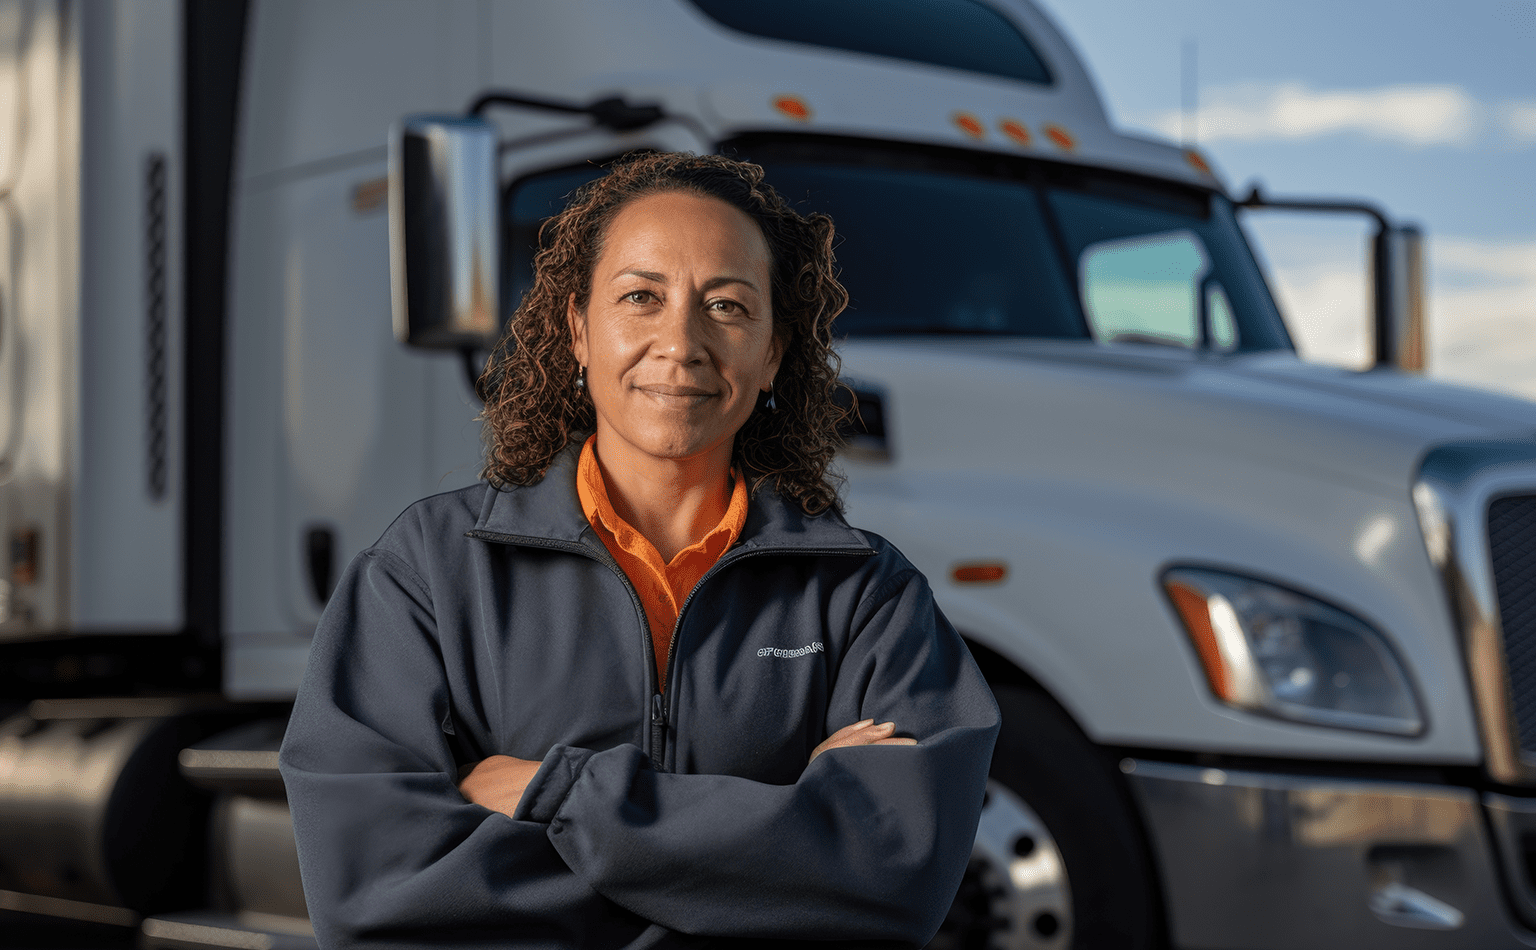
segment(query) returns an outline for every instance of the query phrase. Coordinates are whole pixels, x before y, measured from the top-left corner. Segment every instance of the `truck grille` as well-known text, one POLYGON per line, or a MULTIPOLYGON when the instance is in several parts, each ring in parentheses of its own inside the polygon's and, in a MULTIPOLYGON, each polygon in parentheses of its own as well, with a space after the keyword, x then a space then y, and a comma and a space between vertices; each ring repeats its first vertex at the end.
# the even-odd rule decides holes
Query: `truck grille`
POLYGON ((1488 507, 1488 536, 1508 670, 1510 697, 1518 728, 1518 742, 1522 751, 1529 754, 1536 753, 1536 495, 1499 498, 1488 507))

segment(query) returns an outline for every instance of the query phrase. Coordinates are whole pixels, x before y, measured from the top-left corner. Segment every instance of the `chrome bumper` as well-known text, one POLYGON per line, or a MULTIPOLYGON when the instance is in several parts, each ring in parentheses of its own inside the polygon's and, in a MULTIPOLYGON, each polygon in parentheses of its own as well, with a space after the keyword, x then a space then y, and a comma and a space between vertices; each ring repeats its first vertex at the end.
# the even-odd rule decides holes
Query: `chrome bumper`
POLYGON ((1439 948, 1536 948, 1536 936, 1512 917, 1477 793, 1465 788, 1230 771, 1128 759, 1121 762, 1146 820, 1160 874, 1172 942, 1185 950, 1276 950, 1286 948, 1349 947, 1353 950, 1439 948))

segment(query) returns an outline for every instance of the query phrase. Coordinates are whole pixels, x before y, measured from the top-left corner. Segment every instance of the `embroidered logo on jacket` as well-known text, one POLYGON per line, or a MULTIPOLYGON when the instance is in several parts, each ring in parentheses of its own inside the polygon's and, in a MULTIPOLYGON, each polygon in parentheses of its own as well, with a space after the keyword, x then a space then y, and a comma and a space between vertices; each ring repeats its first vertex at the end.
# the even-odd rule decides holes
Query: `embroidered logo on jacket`
POLYGON ((791 649, 786 649, 771 647, 766 647, 759 649, 756 656, 763 657, 786 658, 796 658, 815 653, 825 652, 824 644, 818 640, 802 647, 791 649))

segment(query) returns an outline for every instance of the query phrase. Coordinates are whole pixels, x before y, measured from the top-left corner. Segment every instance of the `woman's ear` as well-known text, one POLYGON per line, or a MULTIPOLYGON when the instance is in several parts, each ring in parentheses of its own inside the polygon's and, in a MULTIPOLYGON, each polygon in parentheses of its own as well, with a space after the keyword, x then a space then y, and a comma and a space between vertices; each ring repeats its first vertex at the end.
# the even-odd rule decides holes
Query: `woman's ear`
POLYGON ((788 331, 781 332, 777 325, 771 335, 768 359, 765 365, 766 382, 760 387, 762 392, 770 392, 788 345, 788 331))
POLYGON ((586 334, 586 317, 576 306, 574 291, 568 296, 567 313, 567 318, 572 340, 572 352, 580 366, 585 367, 588 362, 588 354, 586 334))

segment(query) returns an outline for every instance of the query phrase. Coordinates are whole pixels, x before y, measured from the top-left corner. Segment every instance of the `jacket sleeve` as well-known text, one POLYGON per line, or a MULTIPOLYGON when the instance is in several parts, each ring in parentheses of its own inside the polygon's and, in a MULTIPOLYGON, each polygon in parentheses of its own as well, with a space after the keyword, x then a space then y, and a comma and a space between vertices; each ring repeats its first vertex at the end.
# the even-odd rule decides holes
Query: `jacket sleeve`
POLYGON ((835 939, 882 939, 922 945, 941 924, 970 855, 1000 716, 992 695, 958 635, 937 608, 923 576, 908 565, 866 596, 855 618, 855 637, 838 668, 827 713, 829 730, 867 718, 896 721, 899 733, 919 739, 916 746, 839 747, 816 757, 794 785, 769 785, 731 776, 660 773, 634 745, 596 752, 558 745, 546 756, 515 816, 548 824, 548 837, 573 872, 598 893, 648 919, 680 931, 724 936, 835 939))
POLYGON ((552 944, 577 942, 574 935, 602 928, 592 920, 571 920, 561 934, 549 930, 603 902, 573 878, 548 841, 544 825, 512 820, 465 801, 456 789, 457 765, 445 727, 450 701, 427 588, 403 559, 375 550, 359 556, 341 579, 318 627, 279 758, 291 808, 306 899, 321 947, 387 946, 393 947, 510 946, 514 936, 547 938, 552 944))

